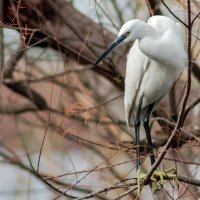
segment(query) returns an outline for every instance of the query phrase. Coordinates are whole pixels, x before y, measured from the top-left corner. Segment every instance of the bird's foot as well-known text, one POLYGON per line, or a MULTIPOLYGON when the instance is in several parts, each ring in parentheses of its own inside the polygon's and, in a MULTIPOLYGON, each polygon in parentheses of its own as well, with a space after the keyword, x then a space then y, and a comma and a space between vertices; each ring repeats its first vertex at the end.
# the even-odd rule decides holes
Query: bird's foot
POLYGON ((142 188, 141 189, 142 182, 146 175, 145 173, 142 173, 140 167, 139 167, 136 174, 137 174, 137 178, 136 176, 137 181, 136 179, 138 188, 137 191, 137 197, 141 196, 140 195, 141 190, 142 188))
POLYGON ((164 180, 171 180, 175 181, 178 187, 179 187, 179 181, 177 177, 176 170, 174 168, 170 168, 172 169, 169 169, 165 171, 159 170, 155 170, 150 179, 150 183, 153 190, 155 192, 159 190, 159 186, 161 186, 161 188, 164 184, 164 180))
MULTIPOLYGON (((165 171, 157 170, 155 170, 150 179, 150 184, 154 192, 154 193, 159 190, 159 186, 161 186, 161 188, 164 184, 164 180, 172 180, 176 182, 177 186, 179 186, 179 181, 177 177, 176 170, 172 168, 165 171)), ((146 177, 146 174, 141 172, 141 171, 140 167, 137 171, 137 185, 138 187, 137 196, 138 198, 142 189, 141 186, 145 177, 146 177)))

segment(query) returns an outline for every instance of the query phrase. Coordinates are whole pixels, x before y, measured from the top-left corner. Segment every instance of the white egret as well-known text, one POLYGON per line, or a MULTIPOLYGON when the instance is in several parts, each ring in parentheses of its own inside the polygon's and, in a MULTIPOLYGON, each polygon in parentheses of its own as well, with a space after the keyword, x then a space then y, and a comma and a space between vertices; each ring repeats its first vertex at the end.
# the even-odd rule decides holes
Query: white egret
MULTIPOLYGON (((140 133, 140 123, 142 119, 146 134, 148 145, 152 148, 152 144, 149 126, 149 117, 152 111, 167 92, 180 75, 186 64, 186 52, 184 46, 184 37, 180 25, 168 17, 162 16, 154 16, 149 19, 147 23, 137 19, 131 20, 125 23, 120 30, 117 38, 100 57, 95 63, 94 67, 97 67, 98 63, 104 59, 107 54, 120 44, 136 41, 135 42, 127 56, 127 63, 125 83, 125 95, 124 99, 126 119, 128 126, 133 125, 135 126, 136 141, 137 147, 137 170, 140 165, 140 151, 139 147, 140 133)), ((155 158, 153 154, 150 157, 152 165, 155 161, 155 158)))

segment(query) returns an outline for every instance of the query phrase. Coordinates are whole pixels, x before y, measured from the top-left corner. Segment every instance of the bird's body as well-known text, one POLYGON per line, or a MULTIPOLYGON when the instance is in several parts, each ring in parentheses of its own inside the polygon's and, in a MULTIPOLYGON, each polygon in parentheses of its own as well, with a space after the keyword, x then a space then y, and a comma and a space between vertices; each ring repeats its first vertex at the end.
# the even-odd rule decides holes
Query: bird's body
POLYGON ((141 118, 142 118, 148 106, 149 105, 155 102, 158 103, 177 79, 185 66, 186 58, 186 54, 184 48, 183 34, 180 29, 180 26, 168 17, 160 16, 154 16, 149 19, 143 26, 147 26, 146 30, 147 30, 146 34, 140 39, 135 42, 133 46, 130 50, 127 56, 126 72, 125 85, 125 95, 124 99, 126 119, 129 126, 133 124, 140 97, 144 94, 141 110, 141 118), (151 28, 153 28, 150 34, 151 28))
POLYGON ((117 38, 100 57, 96 62, 94 66, 96 66, 100 61, 104 59, 107 54, 120 44, 136 41, 127 56, 127 63, 125 83, 125 98, 124 98, 126 118, 128 126, 133 125, 135 126, 135 130, 137 150, 137 163, 138 175, 140 172, 139 168, 140 164, 140 149, 139 145, 140 135, 140 126, 142 119, 147 139, 148 145, 151 148, 149 152, 152 166, 155 161, 155 158, 153 154, 153 147, 151 139, 149 124, 149 117, 152 111, 158 103, 167 92, 180 75, 185 66, 187 57, 184 45, 184 40, 183 33, 179 24, 174 22, 173 20, 168 17, 162 16, 154 16, 149 19, 147 23, 137 19, 131 20, 125 23, 120 30, 117 38))

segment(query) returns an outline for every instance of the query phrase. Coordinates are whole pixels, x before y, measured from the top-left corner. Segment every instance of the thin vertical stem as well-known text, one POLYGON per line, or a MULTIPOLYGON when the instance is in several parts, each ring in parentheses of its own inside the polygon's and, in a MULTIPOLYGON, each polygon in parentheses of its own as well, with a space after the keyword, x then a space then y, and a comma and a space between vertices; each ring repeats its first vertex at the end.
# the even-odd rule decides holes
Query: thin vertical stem
MULTIPOLYGON (((190 93, 191 83, 192 64, 191 46, 192 44, 192 29, 193 23, 191 21, 191 7, 190 0, 187 0, 188 8, 188 40, 187 49, 188 59, 187 63, 188 67, 187 79, 186 92, 182 107, 183 107, 183 114, 185 111, 185 109, 188 98, 190 93)), ((182 114, 181 117, 180 126, 183 126, 184 123, 183 116, 182 114)))
POLYGON ((0 66, 1 64, 0 68, 0 72, 2 73, 4 65, 4 36, 3 29, 1 26, 0 31, 0 66))
MULTIPOLYGON (((0 78, 2 75, 4 64, 4 38, 3 27, 1 27, 0 30, 0 78)), ((1 1, 0 4, 0 21, 3 22, 4 20, 4 13, 3 15, 4 11, 3 13, 4 9, 4 1, 1 1)))

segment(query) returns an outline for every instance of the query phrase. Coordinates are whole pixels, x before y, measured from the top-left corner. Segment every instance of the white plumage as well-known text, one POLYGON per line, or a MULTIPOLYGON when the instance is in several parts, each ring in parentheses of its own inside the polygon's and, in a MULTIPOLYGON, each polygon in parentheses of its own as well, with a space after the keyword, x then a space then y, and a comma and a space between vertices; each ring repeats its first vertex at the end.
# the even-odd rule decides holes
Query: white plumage
POLYGON ((129 38, 125 39, 124 42, 137 40, 134 44, 127 56, 127 63, 125 83, 125 96, 124 100, 127 125, 134 124, 133 123, 139 100, 142 94, 144 94, 141 112, 141 118, 144 113, 148 105, 152 104, 153 102, 157 102, 162 98, 177 79, 185 66, 186 60, 186 54, 184 46, 184 39, 180 26, 171 19, 163 16, 154 16, 149 19, 147 23, 139 20, 133 20, 129 21, 123 25, 119 33, 119 36, 125 33, 129 30, 132 30, 129 38))
POLYGON ((107 54, 120 44, 135 41, 133 46, 127 56, 127 62, 125 84, 125 95, 124 100, 127 125, 135 125, 136 144, 137 146, 136 153, 137 151, 137 169, 140 165, 140 147, 139 143, 140 137, 140 122, 143 118, 143 122, 148 145, 152 149, 149 151, 152 165, 155 161, 155 157, 153 154, 153 145, 151 139, 149 124, 149 117, 152 111, 178 78, 185 67, 187 58, 184 46, 184 37, 180 25, 169 18, 164 16, 153 16, 146 22, 136 19, 127 22, 122 26, 116 39, 100 57, 96 62, 94 66, 96 66, 100 61, 104 59, 107 54))

